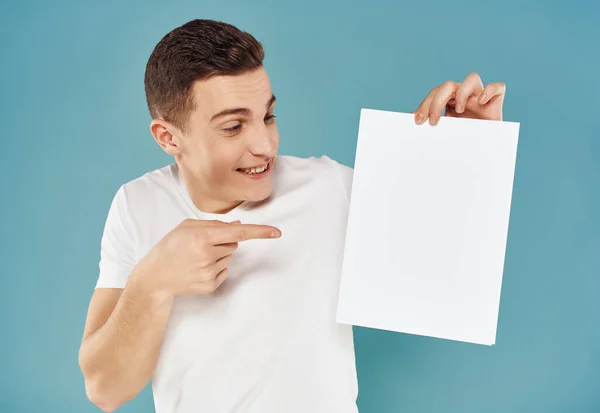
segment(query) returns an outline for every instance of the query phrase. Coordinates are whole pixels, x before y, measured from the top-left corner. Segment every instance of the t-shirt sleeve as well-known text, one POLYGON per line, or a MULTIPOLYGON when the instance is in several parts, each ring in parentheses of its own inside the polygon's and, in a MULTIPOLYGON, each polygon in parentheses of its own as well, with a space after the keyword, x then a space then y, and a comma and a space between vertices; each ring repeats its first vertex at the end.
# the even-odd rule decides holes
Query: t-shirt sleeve
POLYGON ((334 172, 337 176, 338 180, 346 194, 349 202, 351 195, 353 178, 353 174, 354 170, 350 167, 340 163, 326 156, 322 156, 327 162, 327 163, 334 168, 334 172))
POLYGON ((130 218, 125 192, 125 187, 121 186, 115 195, 110 206, 106 220, 101 241, 101 254, 99 265, 99 274, 95 288, 124 288, 129 276, 136 264, 135 257, 135 249, 133 228, 130 218))
POLYGON ((338 163, 338 169, 340 176, 342 180, 342 184, 344 187, 348 196, 349 201, 350 200, 352 189, 353 175, 354 169, 350 167, 340 163, 338 163))

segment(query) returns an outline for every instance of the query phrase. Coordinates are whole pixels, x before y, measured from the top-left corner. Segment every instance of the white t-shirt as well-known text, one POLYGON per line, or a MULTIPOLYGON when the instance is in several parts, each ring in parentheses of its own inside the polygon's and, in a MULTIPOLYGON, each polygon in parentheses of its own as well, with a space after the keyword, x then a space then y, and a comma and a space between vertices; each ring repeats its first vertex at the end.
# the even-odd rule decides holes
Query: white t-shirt
POLYGON ((282 229, 282 238, 241 242, 229 267, 229 276, 213 294, 175 297, 159 359, 152 381, 156 413, 355 413, 358 390, 352 330, 351 326, 336 323, 335 319, 353 170, 325 156, 305 158, 279 155, 273 170, 273 192, 267 200, 259 203, 245 202, 227 214, 212 214, 199 211, 192 202, 175 163, 148 173, 119 187, 110 208, 101 244, 100 272, 96 287, 124 288, 133 267, 163 236, 186 218, 205 219, 272 225, 282 229))

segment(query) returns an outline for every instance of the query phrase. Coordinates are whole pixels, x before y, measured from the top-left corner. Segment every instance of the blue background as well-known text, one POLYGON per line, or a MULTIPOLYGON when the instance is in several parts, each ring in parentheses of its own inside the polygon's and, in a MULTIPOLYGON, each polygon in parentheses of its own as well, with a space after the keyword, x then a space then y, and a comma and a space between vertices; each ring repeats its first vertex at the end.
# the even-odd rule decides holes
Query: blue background
MULTIPOLYGON (((476 2, 294 1, 211 2, 194 0, 183 2, 118 1, 90 2, 69 1, 29 2, 3 1, 0 7, 0 180, 1 184, 0 373, 0 412, 99 412, 86 398, 77 358, 88 302, 96 282, 101 232, 112 197, 121 184, 172 161, 151 138, 143 88, 144 64, 162 35, 193 18, 211 18, 232 23, 256 36, 266 46, 265 64, 278 100, 277 112, 281 138, 280 153, 305 156, 326 154, 343 163, 353 166, 360 107, 409 112, 415 109, 431 88, 447 79, 461 81, 471 70, 480 74, 484 82, 503 81, 507 84, 504 119, 522 123, 496 346, 489 347, 355 327, 360 412, 600 413, 600 136, 597 122, 600 111, 599 72, 600 7, 597 2, 476 2)), ((153 412, 152 393, 148 386, 136 399, 119 409, 124 412, 153 412)))

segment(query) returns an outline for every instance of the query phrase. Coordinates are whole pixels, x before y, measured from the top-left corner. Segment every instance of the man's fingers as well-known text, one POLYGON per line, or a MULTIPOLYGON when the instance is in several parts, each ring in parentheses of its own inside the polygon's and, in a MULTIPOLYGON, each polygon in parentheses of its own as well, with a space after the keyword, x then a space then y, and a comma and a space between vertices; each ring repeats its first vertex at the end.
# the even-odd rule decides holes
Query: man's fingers
POLYGON ((199 223, 204 226, 212 226, 216 227, 233 224, 240 223, 240 220, 227 222, 226 221, 214 220, 198 220, 199 223))
POLYGON ((233 243, 230 243, 218 245, 215 245, 213 248, 214 257, 215 261, 223 257, 231 254, 237 250, 238 246, 237 242, 233 243))
POLYGON ((439 89, 431 102, 429 109, 429 120, 431 125, 436 125, 442 115, 444 109, 449 100, 453 98, 460 85, 459 83, 452 81, 446 81, 439 89))
POLYGON ((480 105, 484 105, 489 102, 492 97, 496 96, 500 96, 506 93, 506 85, 502 82, 494 82, 487 85, 479 97, 478 102, 480 105))
POLYGON ((214 228, 210 228, 209 237, 212 245, 217 245, 229 243, 232 243, 254 239, 280 238, 282 232, 276 227, 266 225, 244 224, 228 224, 230 225, 214 228))
POLYGON ((195 224, 203 226, 220 226, 232 224, 241 223, 239 220, 226 222, 228 221, 215 220, 195 219, 189 219, 189 221, 195 224))
POLYGON ((426 97, 421 103, 415 112, 415 121, 417 124, 421 124, 425 122, 428 118, 429 114, 429 108, 432 101, 440 87, 434 87, 426 97))
POLYGON ((481 79, 478 74, 474 73, 470 73, 461 84, 457 91, 456 90, 455 106, 454 110, 458 113, 463 113, 467 105, 468 98, 474 95, 479 95, 483 90, 483 85, 481 79))
POLYGON ((232 260, 232 255, 228 255, 219 259, 212 265, 211 272, 216 277, 218 273, 220 273, 224 268, 228 267, 232 260))
POLYGON ((222 284, 227 277, 228 275, 228 268, 226 267, 217 274, 215 279, 217 288, 222 284))

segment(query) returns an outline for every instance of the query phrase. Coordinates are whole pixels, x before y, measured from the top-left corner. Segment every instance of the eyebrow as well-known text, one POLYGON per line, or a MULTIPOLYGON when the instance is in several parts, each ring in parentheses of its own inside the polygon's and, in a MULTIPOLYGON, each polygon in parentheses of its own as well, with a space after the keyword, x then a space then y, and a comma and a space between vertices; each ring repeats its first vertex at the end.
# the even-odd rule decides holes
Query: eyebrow
MULTIPOLYGON (((249 108, 232 108, 226 109, 221 111, 216 114, 210 119, 209 123, 219 118, 229 115, 236 114, 240 114, 245 116, 249 116, 251 112, 249 108)), ((267 110, 276 100, 276 98, 273 93, 266 105, 267 110)))

